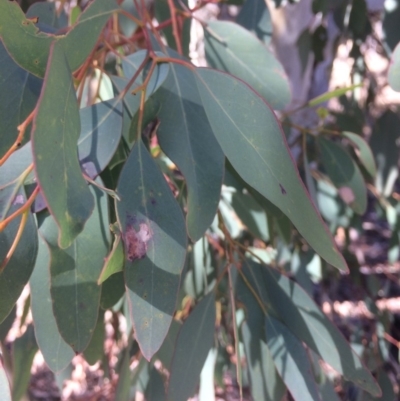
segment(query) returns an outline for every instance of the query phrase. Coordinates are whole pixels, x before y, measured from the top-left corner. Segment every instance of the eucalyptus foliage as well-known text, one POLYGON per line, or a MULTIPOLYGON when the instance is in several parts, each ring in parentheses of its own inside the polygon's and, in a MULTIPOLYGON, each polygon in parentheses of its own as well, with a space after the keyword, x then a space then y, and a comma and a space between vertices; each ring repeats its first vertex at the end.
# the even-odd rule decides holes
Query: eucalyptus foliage
MULTIPOLYGON (((338 227, 348 228, 367 208, 367 181, 376 186, 382 197, 389 197, 393 190, 389 166, 397 166, 398 156, 390 146, 399 136, 384 129, 399 118, 390 111, 377 122, 376 130, 384 131, 388 142, 371 148, 359 133, 348 128, 302 131, 301 177, 276 110, 287 110, 292 95, 283 66, 270 49, 271 15, 263 0, 247 0, 235 22, 203 20, 206 67, 196 67, 188 57, 191 11, 185 2, 156 0, 152 8, 144 1, 95 0, 68 11, 52 2, 36 3, 24 13, 16 1, 0 0, 0 319, 3 342, 14 318, 16 302, 28 283, 33 322, 16 342, 8 369, 14 381, 10 394, 4 370, 0 367, 0 399, 19 400, 27 389, 31 361, 39 348, 50 370, 59 375, 68 370, 74 354, 82 354, 90 364, 104 359, 104 311, 126 320, 128 341, 115 368, 119 378, 116 400, 128 400, 133 389, 144 391, 149 400, 186 400, 198 391, 204 396, 228 369, 241 387, 248 386, 254 400, 280 400, 288 390, 295 400, 322 400, 334 387, 318 364, 321 359, 360 389, 376 397, 382 393, 376 380, 332 322, 323 314, 310 295, 311 277, 318 281, 325 272, 349 270, 332 237, 338 227), (132 373, 129 365, 134 353, 140 362, 132 373), (237 362, 234 366, 226 350, 230 343, 237 362), (155 27, 152 11, 160 24, 155 27)), ((388 76, 394 89, 400 88, 398 48, 388 76)), ((349 91, 331 92, 303 106, 310 108, 349 91)), ((314 1, 318 13, 324 1, 314 1)))

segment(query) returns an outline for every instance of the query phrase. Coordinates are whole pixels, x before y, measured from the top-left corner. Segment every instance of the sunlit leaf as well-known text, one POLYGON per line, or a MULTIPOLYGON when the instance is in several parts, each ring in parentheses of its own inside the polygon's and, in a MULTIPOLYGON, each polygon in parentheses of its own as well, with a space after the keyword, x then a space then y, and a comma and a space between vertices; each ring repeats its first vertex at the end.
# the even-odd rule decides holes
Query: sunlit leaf
POLYGON ((8 380, 7 375, 1 362, 0 360, 0 399, 4 401, 12 401, 10 387, 8 380))
POLYGON ((268 347, 272 358, 278 371, 291 394, 296 401, 321 401, 312 371, 312 368, 306 351, 303 345, 279 320, 267 315, 265 321, 265 327, 268 347))
POLYGON ((315 98, 310 100, 307 104, 309 107, 313 107, 317 105, 325 102, 333 98, 335 98, 345 94, 349 91, 353 91, 354 89, 358 88, 362 85, 361 84, 357 84, 349 87, 341 88, 339 88, 323 94, 315 98))
POLYGON ((93 209, 93 198, 82 175, 77 152, 77 143, 80 133, 80 122, 78 106, 72 79, 64 53, 60 45, 55 44, 52 48, 37 112, 34 121, 34 127, 32 141, 36 176, 46 202, 60 229, 59 238, 59 245, 63 248, 68 248, 82 230, 93 209))
POLYGON ((262 99, 245 84, 239 81, 230 75, 208 69, 197 69, 198 86, 209 121, 216 136, 226 156, 234 168, 245 181, 284 212, 312 247, 327 261, 334 266, 342 270, 346 270, 346 264, 336 247, 334 241, 309 197, 301 180, 275 115, 262 99))
POLYGON ((215 311, 215 294, 212 292, 202 299, 181 327, 175 346, 174 354, 170 369, 170 375, 167 394, 167 401, 185 401, 194 394, 197 385, 199 381, 200 374, 209 351, 213 344, 214 339, 215 311))
MULTIPOLYGON (((283 68, 272 52, 265 47, 262 42, 246 29, 237 24, 226 21, 209 21, 207 25, 209 29, 205 29, 205 49, 207 61, 211 67, 227 72, 241 79, 248 84, 264 98, 275 109, 283 109, 290 101, 290 90, 289 83, 283 68)), ((236 99, 240 99, 239 95, 236 99)))
POLYGON ((185 227, 182 212, 164 178, 142 142, 138 141, 134 146, 121 172, 117 188, 121 201, 117 202, 117 214, 124 242, 126 260, 125 267, 125 278, 131 313, 135 331, 135 336, 145 357, 150 360, 152 356, 160 347, 168 331, 175 309, 180 279, 180 274, 184 264, 186 252, 186 240, 185 227))

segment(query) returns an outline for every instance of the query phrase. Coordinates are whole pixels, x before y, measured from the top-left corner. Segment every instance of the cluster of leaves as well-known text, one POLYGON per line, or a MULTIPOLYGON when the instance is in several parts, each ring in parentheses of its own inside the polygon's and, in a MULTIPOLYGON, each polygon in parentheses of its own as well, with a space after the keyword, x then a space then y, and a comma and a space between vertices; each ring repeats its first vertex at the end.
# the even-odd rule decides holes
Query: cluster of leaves
MULTIPOLYGON (((206 60, 210 68, 196 68, 188 59, 190 19, 198 8, 190 9, 184 1, 158 0, 151 12, 143 1, 94 0, 82 9, 78 5, 68 15, 51 2, 36 3, 24 13, 15 1, 0 0, 0 89, 8 95, 0 100, 0 342, 4 339, 15 317, 15 303, 28 282, 33 322, 15 343, 9 367, 13 375, 12 400, 20 399, 28 384, 30 363, 39 347, 50 370, 62 376, 76 353, 82 353, 90 364, 103 359, 105 310, 126 318, 128 342, 120 354, 116 400, 128 400, 132 390, 143 389, 148 400, 186 400, 196 392, 201 372, 200 394, 206 395, 222 377, 224 370, 233 368, 240 388, 247 379, 254 400, 280 400, 288 389, 295 400, 337 399, 332 383, 318 364, 322 359, 345 378, 376 398, 381 392, 378 384, 342 335, 312 300, 309 270, 317 281, 332 266, 346 272, 347 267, 331 236, 340 227, 350 228, 367 208, 366 180, 374 182, 381 200, 397 216, 396 206, 390 202, 393 187, 392 168, 399 160, 391 141, 399 135, 386 129, 397 117, 389 112, 379 120, 370 147, 358 132, 339 123, 314 130, 302 129, 302 169, 308 192, 292 157, 275 110, 283 110, 290 102, 290 86, 280 63, 268 48, 272 20, 264 0, 246 0, 235 22, 203 21, 206 60), (273 268, 287 264, 299 283, 289 279, 284 269, 273 268), (129 362, 134 355, 141 361, 132 373, 129 362), (237 363, 230 362, 229 345, 233 345, 237 363), (240 363, 243 351, 247 361, 245 370, 240 363), (397 135, 383 144, 382 135, 397 135), (153 12, 160 24, 153 24, 153 12), (319 167, 312 170, 310 160, 319 167)), ((348 88, 311 100, 304 107, 313 107, 346 92, 348 88)), ((4 400, 10 399, 6 375, 0 366, 0 392, 4 400)), ((361 27, 355 10, 350 16, 349 35, 361 27)), ((395 55, 390 77, 394 86, 399 85, 396 73, 399 64, 395 55)), ((387 375, 375 365, 381 387, 387 387, 387 375)), ((314 12, 327 12, 326 2, 314 1, 314 12)), ((290 125, 288 113, 283 121, 290 125)))

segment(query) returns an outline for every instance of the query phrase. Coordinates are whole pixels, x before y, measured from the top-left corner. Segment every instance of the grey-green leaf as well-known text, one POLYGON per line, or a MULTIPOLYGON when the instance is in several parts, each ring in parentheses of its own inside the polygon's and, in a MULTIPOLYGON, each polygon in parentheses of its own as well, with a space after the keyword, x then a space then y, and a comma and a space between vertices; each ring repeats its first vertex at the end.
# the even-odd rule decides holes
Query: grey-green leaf
POLYGON ((0 399, 4 401, 11 401, 11 395, 10 386, 8 380, 7 375, 1 362, 0 360, 0 399))
POLYGON ((34 324, 35 334, 37 342, 47 365, 54 372, 58 372, 64 369, 70 362, 74 356, 72 348, 64 341, 59 332, 55 318, 53 314, 51 293, 50 292, 50 254, 48 246, 39 234, 39 249, 35 267, 30 280, 31 302, 31 308, 34 324))
POLYGON ((175 351, 170 368, 170 376, 167 394, 167 401, 185 401, 194 394, 197 385, 199 381, 200 374, 209 351, 213 344, 214 339, 215 313, 215 294, 212 292, 201 300, 180 329, 175 347, 175 351))
MULTIPOLYGON (((155 99, 159 101, 161 105, 158 115, 160 122, 157 134, 161 148, 166 154, 178 167, 184 176, 186 181, 188 192, 188 211, 186 220, 189 237, 195 242, 200 238, 211 224, 216 214, 220 195, 224 169, 224 156, 219 145, 214 136, 203 107, 201 98, 196 85, 196 79, 191 70, 178 64, 171 63, 168 77, 155 95, 155 99)), ((170 50, 170 56, 178 56, 170 50)))
POLYGON ((268 347, 276 367, 283 380, 295 401, 321 401, 313 375, 311 365, 306 351, 303 345, 279 320, 267 315, 265 321, 265 327, 268 347))
POLYGON ((306 191, 297 170, 278 122, 273 112, 261 98, 245 84, 230 75, 209 69, 202 68, 197 70, 198 86, 206 112, 214 133, 228 159, 234 168, 245 181, 284 212, 312 247, 327 261, 334 266, 342 270, 347 270, 346 264, 339 252, 332 237, 306 191))
POLYGON ((182 212, 162 174, 142 142, 138 141, 134 146, 120 174, 117 190, 121 200, 116 204, 118 220, 124 242, 126 260, 125 267, 125 279, 131 314, 135 330, 135 335, 144 356, 149 360, 160 347, 168 331, 175 309, 180 280, 180 275, 185 261, 187 240, 182 212))
POLYGON ((264 44, 246 29, 237 24, 226 21, 209 21, 205 33, 205 51, 208 64, 212 67, 229 73, 241 79, 248 84, 256 91, 275 109, 282 109, 290 102, 291 94, 288 80, 283 67, 271 51, 267 49, 264 44))

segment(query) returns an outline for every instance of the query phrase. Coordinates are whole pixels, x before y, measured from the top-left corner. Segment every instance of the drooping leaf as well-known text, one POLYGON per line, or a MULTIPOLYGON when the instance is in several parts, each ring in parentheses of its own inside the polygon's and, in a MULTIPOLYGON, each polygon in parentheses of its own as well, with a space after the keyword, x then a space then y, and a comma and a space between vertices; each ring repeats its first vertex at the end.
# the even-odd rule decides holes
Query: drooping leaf
POLYGON ((229 73, 241 79, 248 84, 256 91, 275 109, 283 109, 290 101, 291 94, 289 84, 283 68, 272 52, 267 49, 260 40, 247 30, 239 25, 228 21, 208 21, 208 28, 205 32, 205 51, 208 64, 212 67, 229 73))
POLYGON ((313 107, 317 105, 325 102, 333 98, 338 97, 361 86, 361 84, 357 84, 349 87, 341 88, 336 89, 318 96, 315 98, 310 100, 307 104, 309 107, 313 107))
POLYGON ((51 50, 43 88, 34 122, 32 141, 36 176, 46 202, 60 229, 59 238, 59 244, 61 248, 68 248, 82 230, 93 209, 93 198, 82 175, 77 153, 77 143, 80 133, 80 123, 78 106, 71 75, 63 50, 59 44, 55 44, 51 50))
POLYGON ((343 336, 327 317, 323 314, 319 308, 304 290, 297 284, 274 269, 265 267, 251 261, 248 266, 244 266, 243 272, 262 300, 270 315, 281 320, 295 336, 318 354, 321 358, 338 372, 343 375, 345 379, 353 382, 364 390, 376 395, 380 394, 379 388, 372 376, 361 362, 356 354, 351 348, 343 336))
MULTIPOLYGON (((214 136, 206 115, 197 89, 195 76, 189 69, 178 64, 171 63, 168 78, 156 93, 155 98, 161 105, 158 115, 160 123, 157 133, 161 148, 166 154, 178 167, 184 176, 188 190, 188 212, 186 221, 189 236, 195 242, 200 238, 211 224, 216 213, 220 196, 224 167, 224 156, 219 145, 214 136)), ((168 56, 177 57, 176 53, 170 51, 168 56)))
POLYGON ((0 342, 3 342, 6 338, 8 334, 8 333, 12 326, 16 317, 16 306, 14 306, 14 307, 8 315, 3 321, 0 325, 0 342))
MULTIPOLYGON (((130 397, 129 396, 131 384, 130 356, 130 348, 131 342, 129 342, 127 348, 122 351, 121 354, 122 360, 119 366, 118 377, 118 381, 115 392, 115 399, 123 401, 129 401, 130 397)), ((136 368, 139 369, 140 365, 136 368)))
POLYGON ((249 376, 251 392, 254 400, 259 400, 270 401, 281 400, 285 392, 285 386, 277 372, 266 341, 264 326, 264 314, 251 291, 245 284, 243 280, 238 280, 236 291, 238 297, 245 306, 246 314, 246 320, 242 323, 241 330, 247 365, 249 376))
POLYGON ((257 36, 264 44, 268 45, 271 41, 273 30, 271 16, 265 0, 247 0, 242 7, 236 19, 236 22, 248 30, 254 32, 257 36))
POLYGON ((125 265, 125 278, 132 320, 135 328, 135 335, 144 356, 149 360, 161 345, 168 331, 175 308, 180 279, 180 274, 184 264, 186 252, 186 238, 184 221, 181 210, 165 180, 142 142, 138 141, 134 146, 121 172, 117 188, 121 200, 116 205, 118 220, 124 242, 126 260, 125 265))
POLYGON ((181 327, 176 343, 173 357, 170 369, 170 376, 167 393, 167 401, 185 401, 194 394, 202 368, 214 341, 215 309, 215 296, 213 291, 201 300, 181 327))
POLYGON ((399 165, 398 167, 399 151, 400 123, 400 119, 397 114, 389 110, 388 109, 377 121, 373 128, 373 132, 370 139, 370 144, 377 166, 377 173, 375 181, 375 185, 379 193, 387 197, 391 195, 394 185, 399 174, 399 165))
POLYGON ((16 63, 29 72, 39 77, 45 76, 47 60, 49 56, 51 44, 57 40, 64 50, 70 67, 72 71, 76 70, 86 59, 92 50, 96 42, 101 31, 112 12, 117 10, 117 5, 115 0, 94 0, 85 10, 80 16, 79 20, 66 35, 57 35, 42 33, 35 24, 35 21, 26 17, 16 1, 0 1, 0 37, 9 53, 16 63), (79 46, 75 45, 79 42, 79 46))
POLYGON ((120 141, 122 132, 122 102, 117 99, 111 99, 80 110, 81 131, 78 141, 78 153, 81 166, 89 177, 95 178, 108 164, 115 152, 120 141))
POLYGON ((85 359, 90 365, 94 365, 97 361, 101 360, 104 354, 105 327, 104 324, 104 312, 100 310, 99 314, 96 326, 95 326, 92 337, 87 347, 83 353, 85 359))
POLYGON ((146 398, 146 401, 165 401, 166 398, 163 378, 157 369, 153 366, 150 371, 149 380, 146 390, 145 394, 146 398))
POLYGON ((310 199, 300 178, 284 137, 274 114, 260 97, 245 84, 239 81, 230 75, 208 69, 197 69, 198 86, 208 118, 215 134, 225 154, 234 168, 246 182, 285 213, 308 242, 323 258, 334 266, 342 270, 346 270, 346 265, 323 221, 310 199))
POLYGON ((288 328, 279 321, 271 316, 267 315, 265 321, 265 327, 268 347, 275 365, 285 384, 293 397, 295 401, 321 401, 313 375, 311 365, 306 351, 303 345, 288 329, 288 328))
POLYGON ((39 247, 38 254, 34 270, 30 279, 31 303, 31 308, 34 324, 35 335, 38 345, 46 363, 53 372, 58 372, 64 369, 71 361, 74 356, 74 353, 70 346, 64 341, 59 332, 55 318, 53 314, 51 293, 50 292, 50 252, 48 246, 39 234, 39 247))
POLYGON ((199 401, 207 401, 215 399, 215 384, 214 380, 215 368, 216 361, 218 354, 217 348, 211 348, 209 352, 203 367, 200 375, 199 396, 199 401))
MULTIPOLYGON (((127 37, 131 37, 137 28, 136 22, 122 13, 118 13, 118 23, 121 29, 123 34, 127 37)), ((139 17, 137 10, 136 5, 141 3, 135 3, 130 0, 123 0, 120 6, 123 10, 139 19, 139 17)))
POLYGON ((107 196, 96 188, 91 188, 96 201, 94 212, 87 222, 84 229, 68 249, 62 249, 58 247, 56 226, 53 218, 49 215, 42 224, 41 231, 50 249, 51 294, 53 305, 53 310, 59 331, 64 340, 77 352, 82 352, 88 345, 97 322, 101 288, 97 283, 104 259, 109 249, 110 239, 110 233, 108 227, 108 211, 107 196))
POLYGON ((19 401, 27 391, 31 374, 31 369, 33 360, 38 348, 35 338, 33 326, 30 324, 23 335, 15 340, 13 344, 13 376, 12 399, 14 401, 19 401))
MULTIPOLYGON (((18 135, 17 126, 22 123, 25 119, 31 113, 35 106, 41 90, 42 80, 30 74, 17 65, 9 55, 0 41, 0 93, 7 94, 0 97, 0 130, 1 134, 0 149, 0 157, 2 157, 15 141, 18 135)), ((27 132, 24 141, 29 137, 27 132)))
POLYGON ((359 135, 346 131, 342 133, 346 137, 354 144, 358 151, 358 156, 361 162, 365 168, 372 178, 375 178, 376 174, 376 165, 372 151, 369 146, 367 142, 359 135))
MULTIPOLYGON (((32 272, 36 258, 38 246, 37 231, 35 222, 31 213, 28 213, 26 224, 17 246, 6 266, 0 273, 0 292, 1 296, 0 309, 0 323, 8 316, 18 299, 32 272)), ((0 259, 3 263, 11 247, 17 234, 18 229, 21 222, 21 217, 17 217, 11 221, 7 227, 0 233, 0 259)), ((26 201, 26 197, 23 188, 20 188, 12 199, 7 208, 2 210, 4 213, 0 221, 19 209, 26 201)))
POLYGON ((7 375, 1 362, 0 360, 0 399, 4 401, 12 401, 10 387, 8 380, 7 375))
POLYGON ((56 4, 49 2, 38 2, 32 4, 29 8, 26 13, 26 18, 38 18, 36 25, 39 29, 43 31, 43 25, 48 27, 52 27, 58 29, 66 27, 68 24, 68 18, 63 8, 58 15, 56 4))
POLYGON ((356 213, 361 215, 365 213, 367 205, 367 192, 365 182, 357 165, 346 150, 346 149, 339 144, 323 138, 319 138, 318 142, 321 153, 321 159, 327 174, 335 186, 337 187, 342 198, 356 213))
POLYGON ((164 342, 161 347, 157 353, 157 359, 159 359, 165 367, 169 367, 171 364, 174 352, 176 340, 181 328, 182 324, 175 320, 173 320, 170 327, 164 342))
POLYGON ((115 0, 94 0, 80 15, 78 20, 65 37, 60 40, 66 55, 71 71, 78 69, 87 58, 90 53, 93 49, 103 28, 113 12, 118 10, 118 6, 115 0))

